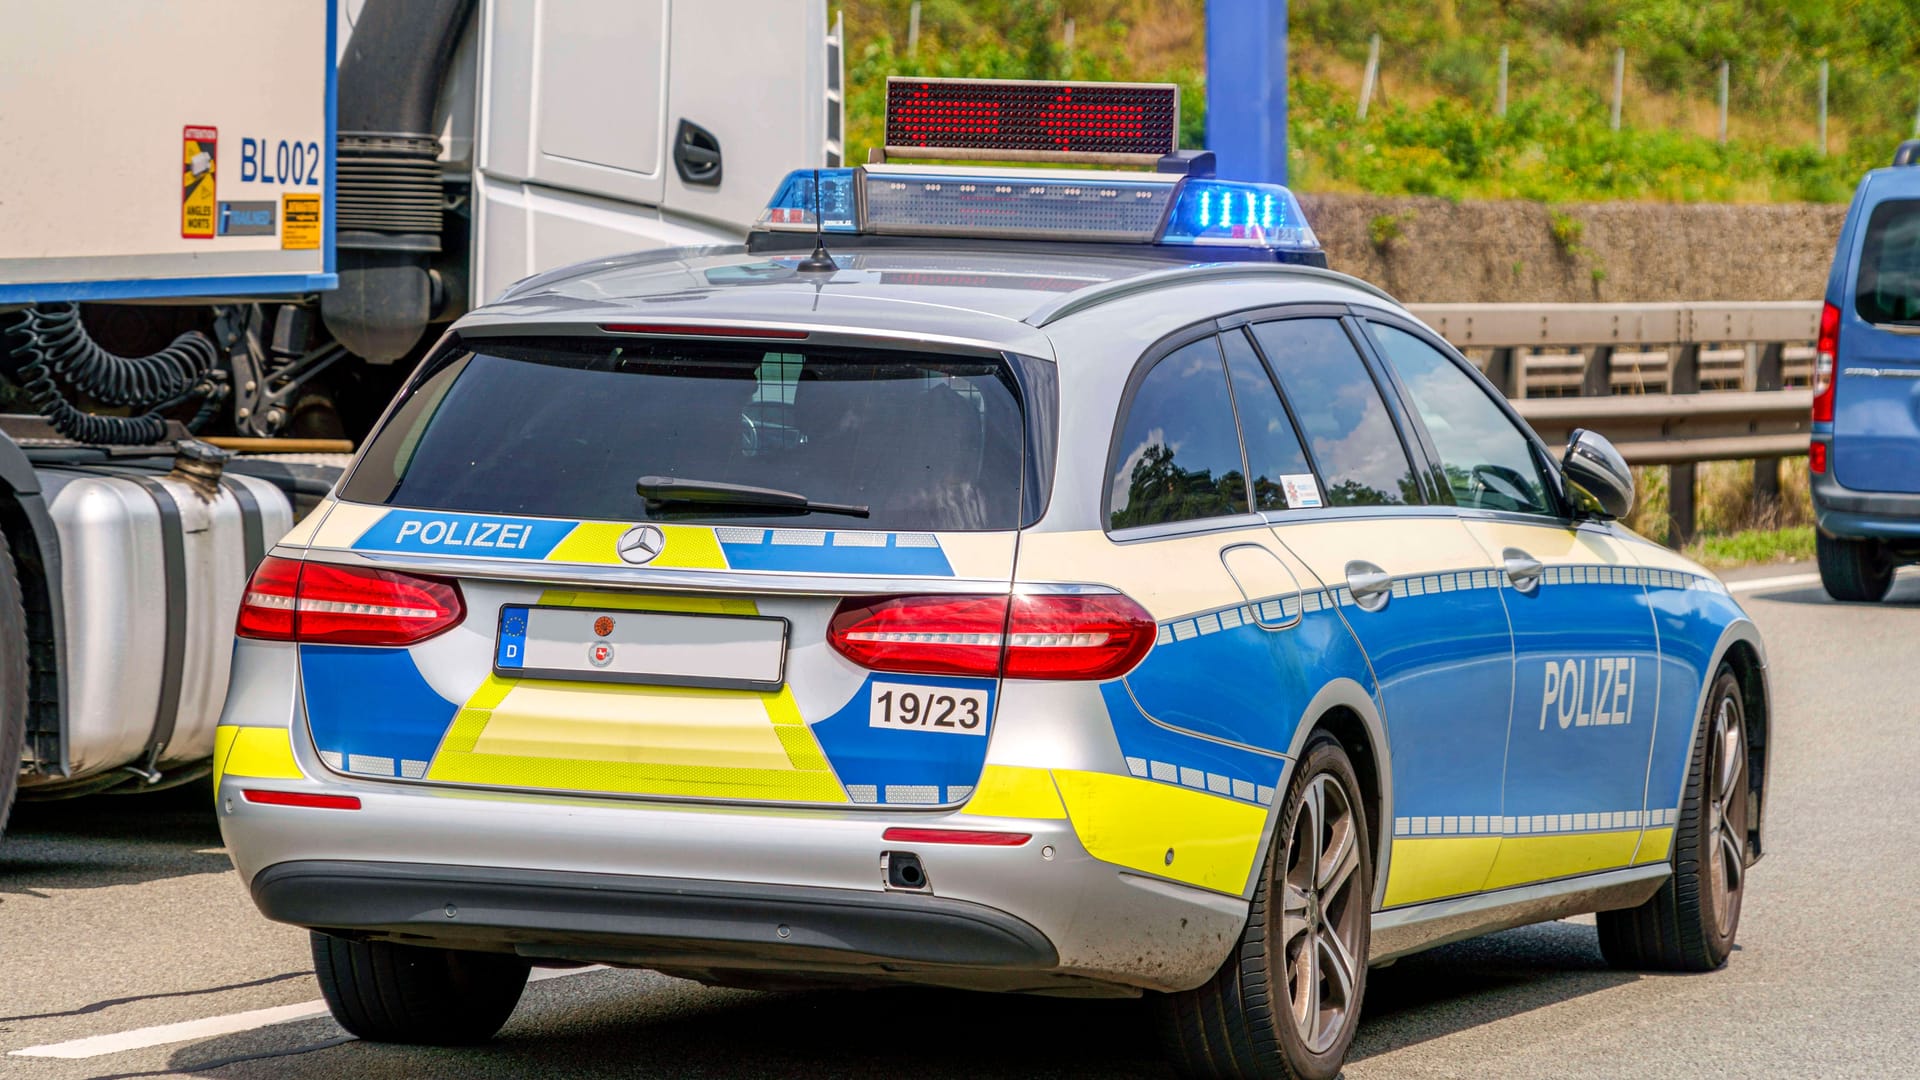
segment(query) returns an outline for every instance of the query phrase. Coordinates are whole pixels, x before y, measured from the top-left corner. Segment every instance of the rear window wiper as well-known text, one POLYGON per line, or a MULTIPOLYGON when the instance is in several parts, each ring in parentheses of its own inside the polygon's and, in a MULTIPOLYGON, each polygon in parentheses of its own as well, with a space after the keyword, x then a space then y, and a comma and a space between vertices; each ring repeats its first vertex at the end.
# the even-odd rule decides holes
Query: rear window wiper
POLYGON ((868 506, 813 501, 802 494, 783 490, 715 481, 693 480, 661 476, 641 476, 635 489, 650 505, 676 504, 837 514, 864 518, 871 515, 868 506))

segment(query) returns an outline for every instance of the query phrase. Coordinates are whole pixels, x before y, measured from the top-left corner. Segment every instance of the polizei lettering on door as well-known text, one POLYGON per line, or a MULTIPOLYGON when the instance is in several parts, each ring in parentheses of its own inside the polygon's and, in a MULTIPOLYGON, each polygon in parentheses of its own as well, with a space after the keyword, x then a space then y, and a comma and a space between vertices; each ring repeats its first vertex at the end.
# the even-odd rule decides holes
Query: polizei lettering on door
POLYGON ((1545 730, 1551 715, 1561 728, 1630 724, 1635 695, 1637 659, 1630 657, 1600 657, 1545 662, 1543 689, 1539 728, 1545 730))

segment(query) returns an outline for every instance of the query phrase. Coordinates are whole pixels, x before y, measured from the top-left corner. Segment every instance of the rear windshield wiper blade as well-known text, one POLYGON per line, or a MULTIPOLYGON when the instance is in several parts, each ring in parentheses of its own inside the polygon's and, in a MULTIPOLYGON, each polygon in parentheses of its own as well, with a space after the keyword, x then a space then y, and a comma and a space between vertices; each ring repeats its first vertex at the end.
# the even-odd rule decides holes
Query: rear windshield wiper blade
POLYGON ((661 476, 641 476, 635 490, 651 504, 685 504, 837 514, 864 518, 870 516, 869 506, 812 501, 803 494, 783 490, 715 481, 693 480, 661 476))

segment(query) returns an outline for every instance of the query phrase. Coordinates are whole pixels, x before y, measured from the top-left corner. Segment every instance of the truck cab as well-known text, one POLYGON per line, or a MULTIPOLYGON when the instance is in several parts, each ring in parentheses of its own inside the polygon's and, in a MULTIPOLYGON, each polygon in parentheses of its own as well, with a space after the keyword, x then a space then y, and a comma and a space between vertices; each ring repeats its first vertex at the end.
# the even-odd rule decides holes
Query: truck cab
POLYGON ((1871 171, 1860 182, 1842 228, 1822 307, 1814 382, 1813 431, 1809 460, 1812 499, 1818 524, 1817 553, 1823 584, 1835 600, 1877 601, 1887 594, 1895 567, 1920 560, 1920 166, 1920 140, 1903 144, 1893 166, 1871 171))

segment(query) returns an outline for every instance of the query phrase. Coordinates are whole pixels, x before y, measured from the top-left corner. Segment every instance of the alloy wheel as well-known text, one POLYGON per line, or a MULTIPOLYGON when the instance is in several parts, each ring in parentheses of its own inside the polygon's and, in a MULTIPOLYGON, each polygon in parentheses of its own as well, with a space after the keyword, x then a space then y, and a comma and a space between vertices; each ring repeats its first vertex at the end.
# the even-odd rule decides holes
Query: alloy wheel
POLYGON ((1366 898, 1359 895, 1361 853, 1354 804, 1334 775, 1322 774, 1313 778, 1302 792, 1288 847, 1279 936, 1285 963, 1292 1019, 1307 1050, 1318 1055, 1334 1045, 1354 1019, 1359 969, 1366 959, 1357 955, 1362 921, 1367 915, 1366 898))

